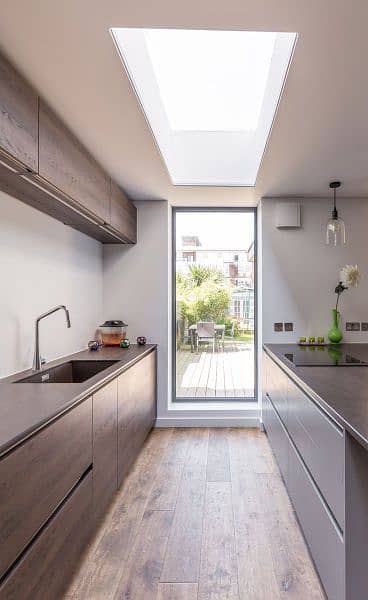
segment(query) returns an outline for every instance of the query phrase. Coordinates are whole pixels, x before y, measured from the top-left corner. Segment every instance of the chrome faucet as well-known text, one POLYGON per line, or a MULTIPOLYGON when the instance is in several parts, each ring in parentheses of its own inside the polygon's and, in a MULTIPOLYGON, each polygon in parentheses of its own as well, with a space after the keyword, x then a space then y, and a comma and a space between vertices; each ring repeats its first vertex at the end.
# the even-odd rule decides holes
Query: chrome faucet
POLYGON ((35 345, 34 358, 32 370, 37 371, 41 370, 42 366, 45 362, 45 360, 41 358, 40 354, 39 345, 39 322, 46 317, 60 310, 64 310, 66 318, 67 327, 69 328, 71 327, 69 311, 67 309, 65 305, 59 305, 42 314, 36 319, 35 326, 35 345))

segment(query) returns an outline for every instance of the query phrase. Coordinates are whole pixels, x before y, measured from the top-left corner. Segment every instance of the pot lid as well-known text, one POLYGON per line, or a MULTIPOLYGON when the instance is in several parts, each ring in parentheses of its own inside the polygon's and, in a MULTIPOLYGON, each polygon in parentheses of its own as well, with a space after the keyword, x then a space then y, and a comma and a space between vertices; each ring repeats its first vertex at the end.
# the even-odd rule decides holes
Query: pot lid
POLYGON ((121 320, 107 320, 99 327, 125 327, 128 325, 121 320))

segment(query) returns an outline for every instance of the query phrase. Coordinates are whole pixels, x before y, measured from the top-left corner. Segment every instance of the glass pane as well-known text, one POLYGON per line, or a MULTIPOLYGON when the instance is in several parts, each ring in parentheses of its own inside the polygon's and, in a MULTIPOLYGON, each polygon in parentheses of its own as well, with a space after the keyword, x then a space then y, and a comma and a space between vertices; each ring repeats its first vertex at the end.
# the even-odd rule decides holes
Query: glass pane
POLYGON ((176 213, 176 229, 174 233, 176 246, 175 265, 176 287, 176 325, 175 338, 176 360, 176 400, 249 400, 255 397, 255 365, 254 344, 255 322, 255 221, 253 212, 239 211, 178 211, 176 213))

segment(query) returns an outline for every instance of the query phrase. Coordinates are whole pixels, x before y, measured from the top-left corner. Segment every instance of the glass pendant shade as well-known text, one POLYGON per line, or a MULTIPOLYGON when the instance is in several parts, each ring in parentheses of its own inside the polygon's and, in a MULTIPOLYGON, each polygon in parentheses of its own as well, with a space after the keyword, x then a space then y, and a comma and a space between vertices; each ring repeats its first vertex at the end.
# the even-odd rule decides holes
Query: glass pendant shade
POLYGON ((345 232, 345 225, 343 220, 338 217, 337 218, 331 217, 328 221, 327 225, 326 236, 326 245, 340 246, 344 245, 346 241, 345 232))
POLYGON ((343 220, 339 217, 338 212, 336 206, 336 190, 341 186, 341 182, 335 181, 330 183, 330 188, 333 189, 333 199, 334 203, 331 218, 327 221, 326 236, 326 245, 340 246, 344 245, 346 241, 345 232, 345 225, 343 220))

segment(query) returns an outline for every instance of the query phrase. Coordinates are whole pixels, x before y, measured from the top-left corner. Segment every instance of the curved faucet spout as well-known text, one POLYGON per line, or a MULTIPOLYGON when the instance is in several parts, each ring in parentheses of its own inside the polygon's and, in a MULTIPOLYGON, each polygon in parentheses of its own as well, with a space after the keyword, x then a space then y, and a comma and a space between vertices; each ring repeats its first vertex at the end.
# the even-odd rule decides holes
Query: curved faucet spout
POLYGON ((65 313, 67 327, 69 328, 71 327, 70 316, 69 310, 67 309, 65 305, 59 305, 55 307, 37 317, 35 324, 35 348, 33 365, 32 369, 35 371, 39 371, 42 367, 42 363, 40 355, 39 344, 39 324, 41 320, 50 315, 62 309, 65 313))

